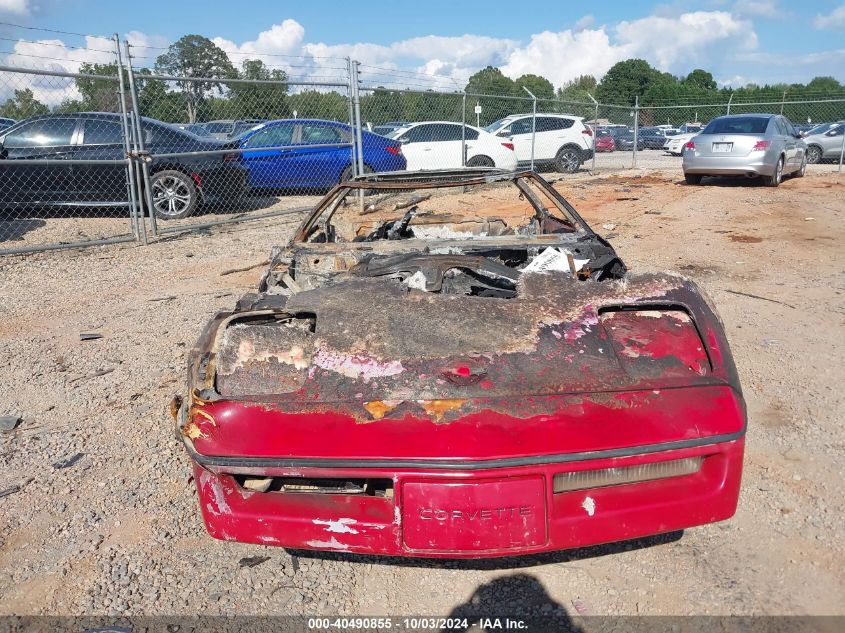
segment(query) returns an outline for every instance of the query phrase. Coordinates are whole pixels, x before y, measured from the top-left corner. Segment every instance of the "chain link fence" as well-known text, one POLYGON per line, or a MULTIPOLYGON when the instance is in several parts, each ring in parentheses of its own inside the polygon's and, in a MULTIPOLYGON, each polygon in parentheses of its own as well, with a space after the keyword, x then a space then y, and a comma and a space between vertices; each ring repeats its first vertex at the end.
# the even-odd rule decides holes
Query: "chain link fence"
POLYGON ((0 253, 8 253, 135 240, 140 234, 133 167, 129 158, 128 118, 121 113, 121 77, 116 73, 112 76, 95 76, 78 73, 0 67, 0 98, 3 102, 4 128, 0 133, 0 253), (78 113, 79 98, 84 92, 96 101, 100 114, 92 115, 78 113), (58 100, 51 113, 37 97, 47 93, 58 100))
POLYGON ((363 173, 472 167, 532 168, 554 179, 579 171, 597 173, 634 167, 679 170, 684 143, 715 117, 731 113, 762 112, 782 114, 805 130, 823 123, 807 140, 809 163, 841 162, 845 95, 821 95, 813 99, 789 99, 786 93, 752 104, 727 93, 712 103, 601 104, 593 100, 572 101, 537 97, 526 89, 523 96, 468 93, 454 81, 391 68, 377 68, 346 59, 321 57, 320 75, 310 70, 297 77, 297 59, 277 65, 249 57, 207 77, 155 72, 167 48, 132 47, 115 38, 87 51, 100 56, 98 64, 81 64, 79 73, 44 67, 41 56, 15 57, 15 65, 0 66, 0 254, 128 241, 146 242, 163 234, 229 223, 300 214, 337 183, 363 173))

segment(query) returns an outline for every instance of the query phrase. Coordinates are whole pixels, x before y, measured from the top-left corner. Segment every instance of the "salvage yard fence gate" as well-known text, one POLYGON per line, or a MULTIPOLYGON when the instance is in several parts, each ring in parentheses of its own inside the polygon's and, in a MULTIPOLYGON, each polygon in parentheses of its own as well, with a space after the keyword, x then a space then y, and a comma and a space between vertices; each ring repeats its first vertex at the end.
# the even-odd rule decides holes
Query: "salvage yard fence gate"
POLYGON ((320 68, 295 77, 296 61, 275 68, 260 61, 245 59, 242 73, 215 72, 212 76, 183 76, 150 71, 146 47, 133 47, 115 35, 100 52, 103 63, 81 65, 80 72, 34 67, 38 61, 18 54, 15 65, 0 65, 0 117, 0 255, 126 242, 146 243, 172 233, 252 220, 276 224, 297 221, 332 184, 365 172, 397 169, 404 165, 400 143, 379 135, 406 122, 433 121, 461 124, 449 150, 429 155, 425 168, 451 168, 467 164, 467 135, 513 113, 530 117, 530 154, 523 161, 534 168, 537 124, 548 113, 580 115, 594 136, 598 126, 622 125, 633 130, 633 142, 612 152, 587 154, 581 168, 593 172, 657 164, 637 136, 641 127, 695 125, 726 113, 778 111, 797 123, 845 120, 845 95, 822 95, 811 100, 793 100, 785 93, 770 101, 747 103, 730 95, 724 103, 601 104, 588 94, 588 102, 539 98, 526 89, 524 95, 479 94, 420 85, 397 69, 378 69, 347 58, 320 58, 320 68), (5 132, 14 122, 26 119, 26 124, 5 132), (173 125, 191 133, 173 132, 173 125))

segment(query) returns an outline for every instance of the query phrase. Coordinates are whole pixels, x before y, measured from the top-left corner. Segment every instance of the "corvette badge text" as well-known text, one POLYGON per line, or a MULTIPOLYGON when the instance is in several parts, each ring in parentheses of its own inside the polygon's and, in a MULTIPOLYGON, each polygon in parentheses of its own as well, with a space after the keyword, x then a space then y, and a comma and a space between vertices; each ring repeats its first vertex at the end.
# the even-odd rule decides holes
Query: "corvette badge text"
POLYGON ((505 520, 534 514, 530 505, 515 506, 494 508, 480 508, 468 510, 454 509, 422 508, 418 511, 421 520, 433 520, 442 522, 451 521, 468 521, 505 520))

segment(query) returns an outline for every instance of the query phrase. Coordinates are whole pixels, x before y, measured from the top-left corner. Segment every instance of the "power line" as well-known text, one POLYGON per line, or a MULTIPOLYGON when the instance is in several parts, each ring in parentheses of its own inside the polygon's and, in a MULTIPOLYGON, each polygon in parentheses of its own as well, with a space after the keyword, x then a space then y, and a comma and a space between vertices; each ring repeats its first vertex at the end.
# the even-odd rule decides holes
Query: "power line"
POLYGON ((40 31, 68 35, 83 37, 88 37, 112 41, 113 37, 86 34, 68 31, 58 30, 39 27, 33 27, 5 22, 0 22, 0 26, 8 26, 33 31, 40 31))
POLYGON ((0 37, 0 40, 18 43, 23 42, 23 43, 47 46, 52 46, 62 48, 99 52, 114 54, 114 50, 98 49, 72 45, 61 43, 36 41, 19 38, 12 38, 0 37))
POLYGON ((88 63, 99 63, 88 60, 80 60, 64 58, 59 58, 29 54, 20 53, 15 51, 0 51, 0 54, 11 55, 20 57, 42 59, 60 62, 66 62, 83 64, 88 63))
MULTIPOLYGON (((327 56, 299 55, 278 54, 258 52, 229 51, 224 49, 220 49, 228 55, 240 55, 244 56, 288 58, 297 59, 321 59, 343 61, 346 59, 341 57, 327 56)), ((130 43, 130 48, 136 48, 156 50, 169 50, 170 47, 155 46, 149 45, 138 45, 130 43)))

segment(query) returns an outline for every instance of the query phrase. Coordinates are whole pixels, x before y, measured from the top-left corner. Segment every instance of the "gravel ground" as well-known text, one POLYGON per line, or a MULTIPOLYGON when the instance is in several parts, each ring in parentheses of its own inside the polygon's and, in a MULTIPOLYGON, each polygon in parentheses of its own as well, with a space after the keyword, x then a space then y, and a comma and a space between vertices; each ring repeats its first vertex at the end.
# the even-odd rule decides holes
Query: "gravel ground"
POLYGON ((293 556, 281 549, 214 541, 204 533, 189 475, 188 459, 175 439, 165 405, 184 380, 186 351, 212 313, 254 287, 262 268, 224 275, 219 272, 261 263, 275 244, 284 242, 295 224, 296 214, 165 239, 145 247, 124 245, 0 258, 0 414, 20 414, 24 422, 14 431, 0 431, 0 614, 450 614, 473 608, 506 610, 514 614, 845 614, 843 460, 845 313, 845 176, 817 170, 772 190, 746 181, 712 181, 707 187, 684 186, 677 173, 639 170, 564 178, 557 185, 595 227, 609 237, 633 271, 677 269, 695 279, 713 297, 723 316, 746 393, 750 418, 743 489, 738 514, 729 521, 658 538, 547 555, 491 561, 425 561, 332 555, 293 556), (81 341, 80 334, 92 332, 103 338, 81 341))

